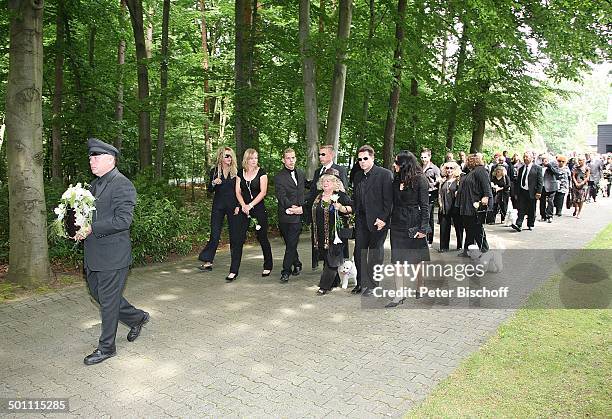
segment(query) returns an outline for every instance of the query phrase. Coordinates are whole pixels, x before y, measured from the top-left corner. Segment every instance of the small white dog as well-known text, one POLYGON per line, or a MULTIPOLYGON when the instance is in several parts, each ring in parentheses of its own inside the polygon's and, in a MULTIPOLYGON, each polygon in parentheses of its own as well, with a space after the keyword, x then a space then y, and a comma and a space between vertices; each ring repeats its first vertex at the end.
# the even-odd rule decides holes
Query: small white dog
POLYGON ((484 265, 485 272, 500 273, 503 269, 503 262, 502 257, 503 249, 499 249, 491 250, 485 253, 482 253, 477 245, 473 244, 468 246, 467 252, 473 262, 484 265))
POLYGON ((515 224, 518 218, 518 212, 516 208, 515 210, 512 206, 511 200, 509 200, 508 203, 508 208, 505 217, 505 226, 509 227, 510 225, 515 224))
POLYGON ((341 288, 346 289, 349 284, 349 280, 352 280, 352 282, 356 287, 357 283, 356 277, 357 275, 357 270, 355 265, 352 260, 345 260, 342 265, 338 266, 338 273, 341 280, 341 288))

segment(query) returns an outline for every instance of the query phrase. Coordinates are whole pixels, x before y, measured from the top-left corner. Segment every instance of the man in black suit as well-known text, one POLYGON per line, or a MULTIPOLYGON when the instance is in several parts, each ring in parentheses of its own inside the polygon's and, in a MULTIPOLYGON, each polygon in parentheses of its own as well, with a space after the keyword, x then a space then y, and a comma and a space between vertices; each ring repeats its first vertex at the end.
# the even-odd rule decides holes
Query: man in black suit
MULTIPOLYGON (((312 224, 312 215, 311 211, 313 203, 318 194, 317 186, 316 186, 321 175, 327 170, 331 168, 337 171, 345 189, 348 194, 348 180, 346 167, 334 163, 335 154, 335 150, 333 145, 326 144, 319 147, 319 158, 321 165, 314 173, 307 196, 305 206, 306 210, 305 219, 308 224, 312 224)), ((343 249, 345 258, 348 259, 349 255, 349 247, 346 241, 343 249)), ((313 270, 318 264, 318 260, 316 260, 316 255, 314 252, 312 262, 313 270)))
POLYGON ((374 149, 368 145, 364 145, 358 151, 358 161, 362 171, 356 173, 355 178, 354 198, 355 214, 355 246, 354 257, 357 270, 357 285, 351 292, 357 294, 363 291, 364 296, 373 296, 373 290, 376 286, 373 277, 374 266, 383 263, 384 257, 384 243, 386 239, 393 202, 393 176, 390 170, 374 165, 374 149))
POLYGON ((136 191, 132 183, 115 167, 118 150, 111 145, 91 137, 88 141, 90 169, 97 178, 91 183, 91 191, 95 198, 95 210, 91 227, 76 236, 74 240, 84 240, 84 264, 89 291, 95 300, 99 303, 102 321, 101 335, 97 349, 83 360, 86 365, 96 364, 116 355, 115 339, 119 320, 131 328, 127 336, 128 341, 132 342, 138 337, 144 324, 149 320, 149 314, 131 305, 122 295, 129 269, 132 262, 130 231, 136 199, 136 191))
POLYGON ((534 163, 534 154, 528 151, 524 153, 523 160, 524 164, 519 170, 516 179, 517 184, 516 189, 518 192, 518 214, 517 223, 510 225, 513 229, 520 232, 525 215, 527 215, 527 224, 528 230, 533 230, 535 222, 536 200, 540 199, 543 183, 543 174, 542 167, 534 163))
POLYGON ((305 173, 299 169, 296 169, 296 158, 295 151, 288 147, 283 154, 283 162, 284 166, 274 178, 275 191, 278 202, 278 211, 279 227, 286 245, 280 281, 284 283, 288 281, 291 274, 298 275, 302 269, 302 263, 300 262, 297 248, 301 231, 301 215, 303 214, 305 173))

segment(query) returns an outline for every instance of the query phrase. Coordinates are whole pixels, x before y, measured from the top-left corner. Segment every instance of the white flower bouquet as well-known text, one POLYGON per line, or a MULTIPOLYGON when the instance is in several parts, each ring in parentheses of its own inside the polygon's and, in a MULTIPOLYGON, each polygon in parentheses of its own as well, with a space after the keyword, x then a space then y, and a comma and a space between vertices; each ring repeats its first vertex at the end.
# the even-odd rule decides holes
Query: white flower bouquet
POLYGON ((78 233, 83 232, 91 226, 93 214, 95 210, 95 198, 87 188, 87 184, 82 185, 78 182, 75 186, 69 185, 68 189, 63 193, 59 205, 53 210, 57 217, 54 221, 52 227, 54 231, 59 237, 72 238, 78 233))

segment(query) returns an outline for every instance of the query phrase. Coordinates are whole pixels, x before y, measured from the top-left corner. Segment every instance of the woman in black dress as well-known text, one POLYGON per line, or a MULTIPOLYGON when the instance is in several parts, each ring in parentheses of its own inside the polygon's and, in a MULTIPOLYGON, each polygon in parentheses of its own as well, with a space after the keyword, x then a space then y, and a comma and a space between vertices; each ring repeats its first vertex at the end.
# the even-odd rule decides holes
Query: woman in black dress
POLYGON ((256 235, 262 249, 264 260, 262 276, 269 276, 273 267, 273 261, 270 243, 268 239, 268 217, 264 202, 265 197, 267 193, 268 177, 264 169, 258 166, 258 152, 253 149, 247 149, 244 153, 242 164, 243 169, 238 174, 239 179, 236 183, 235 193, 240 207, 240 225, 235 253, 232 249, 230 272, 226 279, 229 283, 234 280, 238 274, 241 261, 243 245, 246 239, 246 234, 250 225, 255 224, 256 235), (257 220, 252 223, 252 219, 257 220))
POLYGON ((462 219, 466 232, 466 236, 463 250, 458 256, 468 257, 467 250, 468 246, 472 244, 478 245, 481 252, 486 252, 489 248, 483 224, 484 223, 489 202, 492 201, 492 193, 489 174, 484 165, 482 157, 478 154, 469 154, 467 161, 468 173, 461 179, 457 195, 457 202, 462 219))
POLYGON ((314 200, 312 209, 313 229, 313 244, 312 249, 316 260, 322 260, 324 264, 320 279, 317 295, 324 295, 331 291, 337 272, 338 266, 342 265, 345 244, 338 235, 338 229, 341 225, 342 219, 352 212, 352 203, 345 191, 337 170, 330 168, 320 177, 316 188, 323 190, 314 200))
MULTIPOLYGON (((237 238, 238 217, 239 209, 235 191, 235 186, 237 174, 237 166, 235 153, 230 147, 221 147, 217 153, 216 166, 211 169, 210 174, 210 181, 207 187, 209 191, 214 192, 210 224, 211 232, 209 240, 204 248, 199 255, 199 260, 204 263, 198 268, 203 271, 208 271, 212 270, 213 262, 218 246, 224 219, 227 215, 230 235, 230 240, 237 238)), ((235 244, 230 243, 231 250, 235 244)))
POLYGON ((443 253, 448 251, 450 247, 451 226, 454 225, 457 245, 457 250, 462 249, 463 237, 463 228, 458 207, 455 205, 459 179, 461 172, 460 166, 454 162, 447 162, 441 168, 442 174, 444 179, 439 190, 439 202, 438 221, 440 225, 440 244, 439 253, 443 253))
MULTIPOLYGON (((393 184, 393 207, 390 225, 391 253, 391 260, 392 264, 399 263, 417 264, 421 262, 430 260, 429 250, 426 237, 431 230, 429 223, 429 184, 416 157, 410 151, 401 151, 396 157, 393 168, 395 173, 393 184)), ((395 307, 404 301, 405 297, 397 296, 385 307, 395 307)), ((403 277, 396 275, 396 291, 404 288, 403 277)), ((422 285, 419 277, 416 284, 417 288, 422 285)), ((421 295, 416 292, 417 298, 421 295)))

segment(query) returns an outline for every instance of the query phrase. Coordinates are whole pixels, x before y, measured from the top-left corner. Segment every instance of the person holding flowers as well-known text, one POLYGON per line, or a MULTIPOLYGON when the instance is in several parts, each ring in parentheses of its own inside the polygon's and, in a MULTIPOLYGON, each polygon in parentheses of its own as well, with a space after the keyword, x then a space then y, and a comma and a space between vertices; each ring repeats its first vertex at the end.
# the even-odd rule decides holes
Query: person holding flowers
POLYGON ((339 173, 336 169, 329 168, 320 177, 316 188, 323 190, 315 199, 312 206, 313 234, 313 242, 312 249, 316 256, 316 260, 322 260, 324 264, 320 279, 317 295, 324 295, 331 291, 333 283, 336 277, 338 268, 343 262, 343 251, 345 244, 339 236, 339 231, 343 224, 341 219, 352 212, 352 202, 346 193, 339 173))
POLYGON ((88 142, 90 169, 97 178, 91 183, 91 191, 95 199, 95 210, 91 223, 77 232, 74 239, 78 241, 84 241, 84 264, 89 292, 100 305, 102 325, 98 346, 95 351, 83 359, 86 365, 96 364, 116 355, 115 339, 119 321, 129 326, 130 330, 127 336, 128 341, 132 342, 139 336, 143 326, 149 319, 149 313, 132 306, 122 295, 130 266, 132 262, 130 231, 136 199, 136 191, 132 183, 115 167, 118 150, 111 145, 91 137, 88 142))

